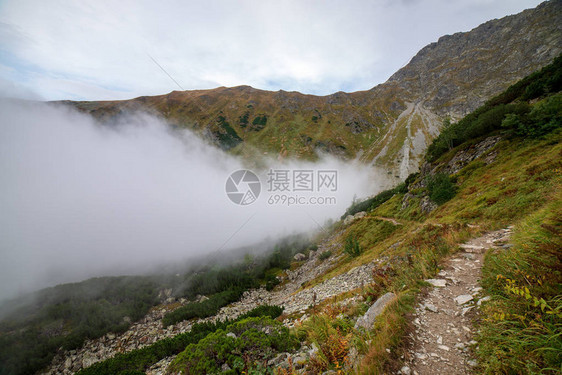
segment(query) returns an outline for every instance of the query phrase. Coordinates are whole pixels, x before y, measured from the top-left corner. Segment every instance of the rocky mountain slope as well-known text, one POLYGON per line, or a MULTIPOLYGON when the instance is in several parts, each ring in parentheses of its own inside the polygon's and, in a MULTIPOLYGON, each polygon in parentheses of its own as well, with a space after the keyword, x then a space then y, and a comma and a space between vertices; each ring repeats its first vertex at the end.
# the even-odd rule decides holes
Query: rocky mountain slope
POLYGON ((176 91, 161 96, 141 97, 124 101, 92 102, 66 102, 104 121, 111 121, 121 114, 141 110, 161 116, 176 126, 190 128, 217 145, 235 154, 250 158, 265 154, 281 157, 314 158, 319 150, 346 158, 360 157, 364 162, 375 163, 387 168, 391 177, 402 179, 418 169, 420 158, 428 144, 439 132, 443 119, 447 117, 458 119, 527 74, 547 64, 562 51, 562 0, 552 0, 518 14, 487 22, 470 31, 445 36, 425 47, 404 67, 398 71, 386 82, 367 91, 348 93, 340 92, 326 96, 316 96, 284 91, 272 92, 245 86, 229 88, 222 87, 210 90, 176 91))
MULTIPOLYGON (((238 301, 222 307, 216 314, 166 325, 166 315, 185 308, 186 300, 172 300, 151 310, 147 317, 119 335, 109 333, 77 350, 58 353, 47 374, 131 374, 267 373, 292 374, 328 374, 343 373, 382 374, 555 373, 562 362, 562 266, 561 220, 562 148, 562 57, 557 58, 554 63, 521 81, 463 119, 464 142, 426 161, 419 172, 397 188, 351 206, 345 219, 335 223, 314 244, 291 257, 291 266, 275 273, 281 283, 271 288, 258 287, 247 290, 238 301), (256 318, 213 329, 203 338, 175 350, 167 339, 184 331, 193 336, 196 325, 236 318, 265 303, 285 308, 275 323, 256 318), (264 338, 282 326, 288 333, 283 343, 297 338, 299 344, 292 348, 277 346, 264 338), (251 336, 252 347, 239 347, 251 336), (350 251, 349 243, 356 243, 358 251, 350 251)), ((198 297, 200 305, 209 299, 198 297)))
MULTIPOLYGON (((132 325, 114 327, 97 336, 89 334, 84 345, 59 345, 62 341, 53 341, 51 350, 57 353, 46 373, 111 374, 158 374, 251 373, 310 374, 358 373, 369 374, 415 374, 451 372, 451 367, 459 373, 560 373, 562 360, 562 172, 562 55, 555 62, 522 80, 443 131, 429 147, 419 174, 411 175, 403 184, 361 202, 355 202, 348 210, 344 219, 334 223, 312 240, 294 239, 261 260, 247 256, 234 267, 190 272, 188 293, 176 294, 169 288, 157 294, 166 300, 132 325), (455 140, 451 147, 437 148, 448 136, 455 140), (227 297, 237 290, 234 300, 227 297)), ((0 332, 1 360, 14 366, 14 372, 6 365, 3 373, 28 374, 24 366, 41 359, 30 354, 18 356, 24 347, 9 339, 20 333, 33 343, 59 329, 63 334, 73 320, 81 320, 89 327, 97 317, 107 317, 110 306, 123 307, 120 296, 130 297, 138 283, 124 283, 125 290, 115 290, 116 297, 98 301, 99 315, 85 314, 96 307, 79 301, 78 307, 88 307, 81 311, 64 299, 54 299, 41 315, 54 318, 47 324, 26 327, 5 322, 6 331, 0 332)), ((139 288, 137 302, 152 301, 154 287, 139 288)), ((114 314, 118 321, 131 320, 128 309, 114 314)))

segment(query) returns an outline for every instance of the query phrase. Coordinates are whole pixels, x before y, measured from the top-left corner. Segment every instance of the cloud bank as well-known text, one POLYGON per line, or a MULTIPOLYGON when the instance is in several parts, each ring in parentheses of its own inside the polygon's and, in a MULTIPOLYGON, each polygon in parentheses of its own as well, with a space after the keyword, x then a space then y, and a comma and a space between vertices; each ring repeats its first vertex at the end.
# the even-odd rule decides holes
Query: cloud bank
POLYGON ((336 198, 336 204, 287 206, 268 204, 267 168, 258 172, 262 181, 262 194, 255 203, 245 206, 236 205, 229 200, 225 192, 225 183, 231 172, 245 167, 241 161, 209 145, 190 132, 171 130, 163 121, 144 115, 130 115, 112 127, 99 125, 90 117, 65 108, 42 103, 4 100, 0 101, 0 246, 0 298, 59 283, 79 280, 94 276, 144 271, 162 263, 178 261, 193 256, 249 244, 302 230, 316 230, 329 218, 338 218, 356 195, 361 197, 374 193, 384 185, 383 174, 373 168, 326 158, 317 163, 291 162, 281 165, 265 160, 266 166, 277 169, 338 170, 337 192, 322 193, 336 198))

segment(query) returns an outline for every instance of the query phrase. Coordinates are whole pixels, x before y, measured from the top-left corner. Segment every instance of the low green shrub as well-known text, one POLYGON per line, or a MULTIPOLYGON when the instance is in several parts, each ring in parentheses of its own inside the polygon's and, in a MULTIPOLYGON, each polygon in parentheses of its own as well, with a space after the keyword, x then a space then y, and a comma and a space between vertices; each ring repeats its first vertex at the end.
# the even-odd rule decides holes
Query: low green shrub
POLYGON ((323 261, 324 260, 328 259, 332 254, 333 253, 329 250, 323 252, 319 255, 319 259, 323 261))
POLYGON ((528 136, 536 138, 549 133, 558 128, 562 127, 562 94, 555 94, 535 104, 529 113, 521 114, 508 114, 502 123, 502 127, 514 129, 515 134, 521 136, 528 136))
POLYGON ((274 319, 280 316, 283 312, 283 308, 279 306, 273 305, 269 305, 261 305, 240 316, 239 316, 237 320, 253 317, 269 317, 274 319))
POLYGON ((267 305, 262 305, 244 314, 234 321, 229 321, 210 323, 210 322, 194 324, 190 332, 183 333, 171 338, 166 338, 144 348, 133 350, 127 353, 120 354, 101 362, 96 363, 90 367, 80 370, 76 375, 110 375, 121 374, 127 371, 143 372, 153 364, 166 357, 177 354, 185 350, 188 345, 197 343, 208 335, 218 330, 225 330, 228 326, 234 322, 253 317, 259 316, 274 319, 278 317, 282 312, 282 307, 267 305))
POLYGON ((366 200, 352 203, 353 204, 349 207, 341 218, 342 219, 349 215, 353 215, 359 212, 364 211, 369 211, 373 210, 387 201, 391 198, 396 194, 403 194, 407 192, 407 186, 404 182, 392 189, 386 190, 379 193, 375 196, 366 200))
POLYGON ((263 114, 255 117, 252 122, 252 127, 251 125, 250 130, 255 131, 259 131, 263 129, 266 125, 268 120, 267 115, 263 114))
POLYGON ((220 329, 209 335, 195 344, 188 345, 185 350, 177 356, 170 366, 170 370, 190 374, 211 374, 220 372, 227 368, 226 372, 234 374, 248 373, 260 363, 264 365, 278 352, 284 352, 294 349, 298 344, 296 338, 290 334, 288 329, 279 322, 266 317, 254 317, 241 320, 230 325, 224 329, 220 329))
POLYGON ((189 274, 188 286, 182 294, 184 298, 192 299, 198 295, 205 295, 207 296, 232 289, 249 289, 257 286, 256 281, 256 275, 252 274, 252 270, 246 271, 242 265, 231 265, 233 266, 215 267, 193 274, 189 274))
POLYGON ((275 287, 276 286, 280 284, 280 280, 274 275, 269 275, 266 281, 266 290, 269 291, 273 290, 275 287))
POLYGON ((404 182, 405 186, 404 185, 405 190, 404 193, 408 191, 408 187, 414 182, 416 181, 420 174, 419 172, 415 172, 417 173, 412 173, 409 175, 408 176, 404 182))
POLYGON ((427 177, 427 187, 429 192, 429 196, 432 201, 440 205, 448 201, 455 196, 455 187, 451 179, 447 174, 440 173, 435 175, 427 177))
POLYGON ((350 235, 346 239, 344 247, 344 252, 350 256, 351 257, 358 257, 363 251, 363 250, 356 239, 356 238, 350 235))
POLYGON ((221 148, 225 150, 228 150, 236 146, 243 141, 238 135, 228 122, 224 116, 220 115, 217 119, 217 123, 219 130, 212 133, 217 139, 221 148))
POLYGON ((197 318, 205 318, 216 314, 222 307, 239 300, 245 290, 242 289, 232 289, 234 290, 229 290, 213 295, 206 300, 201 302, 190 303, 166 314, 162 320, 164 326, 166 327, 188 319, 197 318))

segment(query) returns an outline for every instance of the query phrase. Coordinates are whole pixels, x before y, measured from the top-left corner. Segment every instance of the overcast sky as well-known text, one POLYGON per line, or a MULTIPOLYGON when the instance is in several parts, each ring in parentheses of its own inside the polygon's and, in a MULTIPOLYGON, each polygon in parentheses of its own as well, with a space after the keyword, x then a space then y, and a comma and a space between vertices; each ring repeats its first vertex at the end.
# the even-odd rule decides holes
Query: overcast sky
POLYGON ((322 95, 336 92, 368 89, 385 80, 412 57, 420 48, 446 34, 469 30, 488 20, 516 13, 539 4, 538 0, 308 0, 290 1, 270 0, 140 1, 0 0, 0 91, 4 96, 51 99, 118 99, 166 93, 179 88, 152 60, 150 55, 186 90, 247 84, 261 89, 276 90, 282 89, 322 95))
POLYGON ((151 60, 150 55, 186 90, 245 84, 268 90, 296 90, 306 93, 324 95, 339 91, 364 90, 384 81, 411 58, 419 49, 443 35, 472 29, 483 22, 534 7, 541 2, 536 0, 319 0, 281 1, 277 0, 141 1, 0 0, 0 91, 4 96, 51 99, 119 99, 166 93, 180 88, 151 60))

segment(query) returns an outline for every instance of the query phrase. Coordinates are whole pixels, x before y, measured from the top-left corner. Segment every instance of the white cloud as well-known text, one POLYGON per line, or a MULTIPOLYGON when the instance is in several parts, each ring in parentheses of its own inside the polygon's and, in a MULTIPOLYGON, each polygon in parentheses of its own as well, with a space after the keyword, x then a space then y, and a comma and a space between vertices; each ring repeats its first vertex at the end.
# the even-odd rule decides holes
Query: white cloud
POLYGON ((249 0, 232 2, 227 0, 199 1, 114 1, 103 0, 91 2, 22 0, 5 0, 0 5, 0 62, 21 71, 21 75, 36 73, 30 83, 40 95, 50 99, 64 99, 67 92, 72 97, 88 99, 114 99, 112 88, 119 92, 130 92, 131 96, 161 94, 178 88, 148 57, 147 53, 154 57, 184 88, 190 89, 247 84, 264 89, 300 90, 306 93, 328 94, 344 88, 348 90, 367 89, 385 80, 398 68, 410 59, 420 48, 444 34, 468 30, 489 19, 506 15, 539 4, 538 0, 420 1, 375 1, 353 0, 344 2, 332 0, 297 1, 249 0), (60 80, 64 89, 41 86, 38 74, 60 80), (87 82, 85 86, 68 87, 68 81, 87 82), (102 90, 92 87, 91 83, 100 86, 102 90))
MULTIPOLYGON (((350 91, 369 88, 387 78, 425 45, 443 34, 469 29, 484 21, 536 5, 538 1, 445 0, 407 1, 316 0, 306 1, 133 1, 5 0, 0 3, 0 96, 54 99, 113 99, 165 93, 178 88, 147 56, 151 55, 186 89, 247 84, 264 89, 298 90, 307 93, 327 94, 343 89, 350 91)), ((84 278, 106 272, 120 271, 218 248, 251 214, 258 213, 229 245, 246 244, 273 235, 313 227, 327 217, 340 216, 354 194, 374 193, 383 183, 374 170, 352 168, 334 160, 324 160, 320 165, 290 164, 297 167, 334 168, 341 171, 337 205, 290 209, 268 207, 263 201, 245 210, 228 202, 223 190, 227 174, 243 165, 238 159, 230 158, 187 133, 176 138, 157 119, 142 117, 131 118, 117 130, 102 129, 86 116, 47 106, 24 106, 0 99, 0 278, 0 296, 46 284, 84 278)))
MULTIPOLYGON (((179 262, 192 256, 206 254, 217 250, 227 242, 224 249, 255 243, 289 233, 318 229, 317 223, 342 215, 356 193, 359 197, 375 193, 387 184, 385 174, 367 166, 325 158, 319 163, 289 161, 285 165, 263 159, 262 182, 262 194, 256 202, 247 206, 238 206, 228 200, 225 190, 226 180, 232 172, 244 167, 240 160, 208 145, 188 131, 172 132, 162 121, 146 116, 132 116, 111 127, 97 125, 91 117, 47 104, 23 103, 0 98, 0 236, 0 298, 35 288, 102 275, 145 271, 164 262, 179 262), (313 196, 337 198, 335 204, 319 205, 268 205, 268 197, 275 199, 274 192, 267 192, 266 174, 269 167, 289 169, 337 170, 338 174, 337 192, 321 191, 313 196)), ((307 198, 307 192, 290 192, 280 193, 307 198)))

